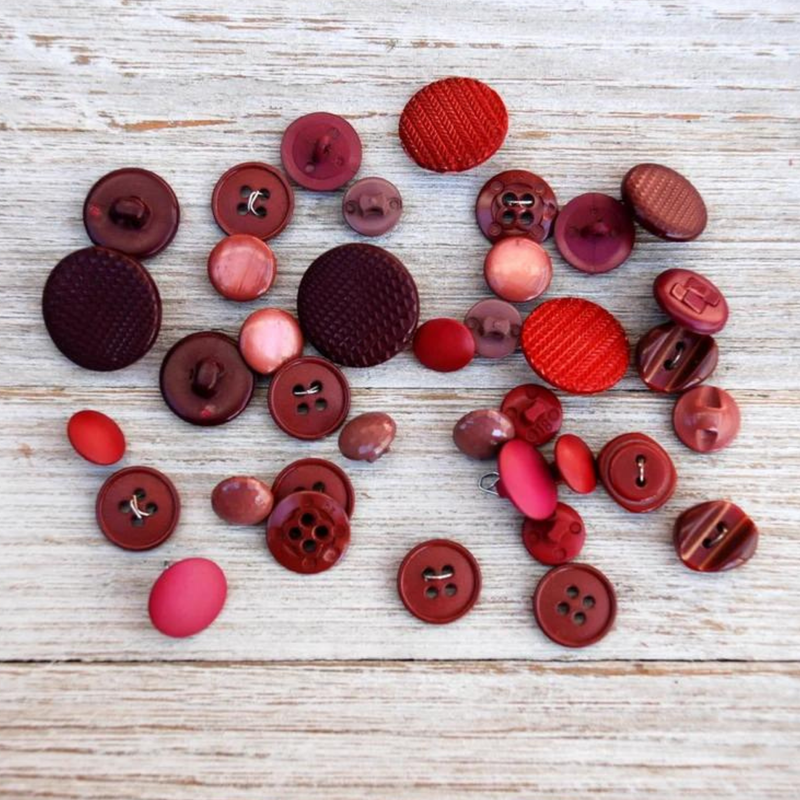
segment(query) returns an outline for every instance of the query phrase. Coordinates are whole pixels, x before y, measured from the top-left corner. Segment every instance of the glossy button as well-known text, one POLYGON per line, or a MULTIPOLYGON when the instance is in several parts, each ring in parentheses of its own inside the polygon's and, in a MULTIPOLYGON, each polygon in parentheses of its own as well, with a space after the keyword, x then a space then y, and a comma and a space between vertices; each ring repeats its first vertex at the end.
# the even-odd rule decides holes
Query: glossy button
POLYGON ((740 411, 734 398, 725 390, 711 386, 698 386, 681 395, 675 405, 673 412, 673 426, 678 437, 687 447, 702 453, 717 451, 727 447, 736 437, 740 428, 740 411))
POLYGON ((503 446, 498 457, 498 465, 499 481, 496 488, 499 495, 508 499, 526 516, 535 519, 546 519, 554 513, 557 505, 557 493, 556 486, 544 456, 533 446, 521 439, 514 439, 503 446))
POLYGON ((639 340, 636 350, 636 361, 638 374, 647 387, 654 391, 672 393, 692 388, 706 380, 715 370, 718 360, 718 347, 713 337, 693 332, 671 323, 665 323, 650 330, 639 340))
POLYGON ((210 282, 218 293, 225 298, 240 302, 253 300, 265 294, 271 287, 276 275, 276 259, 270 247, 259 238, 246 234, 235 234, 220 241, 212 250, 208 259, 207 269, 210 282))
POLYGON ((525 384, 516 387, 506 394, 500 408, 512 421, 515 427, 517 436, 536 446, 540 446, 551 440, 561 428, 563 417, 562 404, 556 395, 545 387, 535 384, 525 384))
POLYGON ((461 369, 470 363, 475 353, 475 343, 471 333, 467 326, 457 320, 449 318, 438 318, 427 321, 417 329, 413 342, 414 353, 419 362, 429 369, 441 372, 453 372, 461 369))
POLYGON ((571 560, 579 554, 585 542, 586 534, 584 523, 578 512, 567 504, 559 502, 554 513, 544 520, 525 518, 522 528, 522 541, 531 556, 542 564, 552 566, 561 564, 571 560))
POLYGON ((554 449, 554 464, 558 475, 571 490, 580 494, 588 494, 595 490, 597 483, 597 473, 595 459, 588 445, 579 437, 573 434, 564 434, 556 441, 554 449))
POLYGON ((305 458, 294 462, 285 467, 273 481, 272 491, 276 504, 293 492, 309 490, 329 495, 344 509, 348 517, 352 517, 355 505, 355 493, 351 482, 346 473, 337 465, 322 458, 305 458))
POLYGON ((522 323, 520 312, 508 302, 496 299, 485 299, 473 305, 467 313, 464 323, 471 331, 474 341, 477 355, 489 358, 501 358, 514 352, 518 346, 522 323))
POLYGON ((126 443, 124 435, 118 424, 111 418, 100 412, 92 410, 82 410, 72 415, 67 426, 67 434, 70 442, 77 453, 86 460, 99 465, 110 465, 119 461, 125 453, 126 443))
POLYGON ((433 539, 419 544, 410 550, 403 560, 398 571, 397 583, 399 596, 408 611, 422 621, 434 624, 448 624, 462 617, 471 610, 479 598, 482 580, 479 566, 473 555, 459 543, 443 539, 433 539))
POLYGON ((211 501, 214 512, 224 521, 237 525, 256 525, 266 520, 273 507, 273 497, 270 487, 256 478, 241 476, 233 476, 225 479, 216 485, 212 493, 211 501))
POLYGON ((266 308, 253 312, 243 323, 239 336, 239 349, 246 363, 256 372, 266 375, 273 373, 285 363, 301 356, 304 342, 300 326, 293 316, 287 312, 276 308, 266 308))
POLYGON ((353 230, 365 236, 380 236, 395 227, 401 217, 403 205, 401 196, 397 188, 387 180, 377 177, 368 177, 355 182, 345 193, 342 205, 344 219, 353 230))
POLYGON ((96 516, 100 529, 109 540, 123 549, 140 551, 153 548, 164 542, 174 531, 180 516, 180 500, 177 491, 169 478, 157 470, 149 467, 128 467, 113 474, 105 482, 98 493, 96 505, 96 516))
POLYGON ((347 458, 352 460, 374 462, 387 452, 395 438, 396 432, 396 424, 390 415, 380 412, 367 412, 356 417, 348 422, 340 432, 338 442, 341 453, 347 458))
POLYGON ((713 334, 723 329, 728 319, 728 304, 719 289, 707 278, 691 270, 675 268, 664 271, 656 278, 653 288, 655 299, 666 314, 672 318, 677 324, 701 334, 713 334))
POLYGON ((520 303, 532 300, 544 293, 551 283, 553 271, 550 256, 539 244, 527 238, 513 237, 501 240, 494 244, 486 256, 484 264, 484 276, 487 284, 494 293, 506 301, 520 303))
POLYGON ((453 431, 453 439, 458 449, 467 456, 477 459, 486 459, 495 458, 502 445, 514 438, 515 434, 514 422, 503 412, 492 409, 478 409, 470 412, 463 416, 456 424, 453 431))

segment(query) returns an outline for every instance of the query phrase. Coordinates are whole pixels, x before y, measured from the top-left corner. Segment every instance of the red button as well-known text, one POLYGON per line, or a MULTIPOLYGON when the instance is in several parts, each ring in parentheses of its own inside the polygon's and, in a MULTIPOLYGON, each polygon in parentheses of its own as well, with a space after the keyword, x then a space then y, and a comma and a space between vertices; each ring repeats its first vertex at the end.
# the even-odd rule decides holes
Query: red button
POLYGON ((316 458, 305 458, 294 462, 283 469, 273 481, 272 491, 276 504, 294 492, 308 490, 327 494, 343 507, 348 517, 352 517, 355 505, 355 494, 351 481, 343 470, 337 465, 324 459, 316 458))
POLYGON ((484 277, 489 288, 499 297, 509 302, 522 303, 535 299, 545 292, 551 283, 553 272, 550 256, 538 243, 523 237, 509 237, 495 243, 486 256, 484 264, 484 277))
POLYGON ((353 230, 365 236, 380 236, 391 230, 398 223, 402 213, 403 204, 399 191, 392 183, 380 177, 369 177, 358 180, 345 193, 342 205, 344 219, 353 230))
POLYGON ((338 441, 340 452, 347 458, 352 460, 374 462, 388 451, 396 435, 396 424, 390 415, 380 412, 367 412, 352 419, 341 430, 338 441))
POLYGON ((559 502, 553 515, 543 520, 525 518, 522 528, 522 537, 524 545, 532 557, 543 564, 553 566, 570 561, 580 553, 585 542, 586 534, 584 523, 577 511, 566 504, 559 502))
POLYGON ((513 388, 504 398, 501 405, 502 412, 508 416, 514 424, 517 436, 536 446, 540 446, 551 440, 561 428, 563 416, 562 404, 556 395, 545 387, 535 384, 526 384, 513 388))
POLYGON ((557 505, 557 489, 545 457, 535 447, 520 439, 514 439, 503 446, 498 457, 499 482, 496 487, 498 495, 509 499, 524 515, 533 519, 546 519, 554 513, 557 505))
POLYGON ((262 523, 269 515, 273 506, 273 497, 270 487, 254 477, 235 476, 222 480, 213 490, 211 499, 213 511, 223 520, 235 525, 256 525, 262 523))
POLYGON ((271 287, 276 275, 276 259, 270 247, 259 238, 245 234, 235 234, 220 241, 211 252, 208 259, 207 268, 209 279, 216 291, 225 298, 239 302, 251 301, 265 294, 271 287))
POLYGON ((409 612, 424 622, 435 624, 446 624, 456 621, 471 610, 479 598, 482 580, 479 566, 473 555, 459 543, 443 539, 435 539, 418 544, 404 558, 398 571, 398 592, 403 603, 409 612))
POLYGON ((654 391, 671 393, 684 391, 700 384, 714 372, 718 362, 718 346, 712 336, 696 333, 670 322, 655 327, 642 336, 636 347, 636 362, 638 374, 647 387, 654 391))
POLYGON ((573 434, 564 434, 557 439, 554 449, 554 464, 559 476, 572 491, 581 494, 588 494, 595 490, 597 483, 596 463, 593 455, 587 444, 579 437, 573 434))
POLYGON ((509 303, 502 300, 490 298, 477 302, 467 313, 464 322, 471 332, 475 341, 476 355, 488 358, 500 358, 511 354, 517 349, 522 325, 521 313, 509 303))
POLYGON ((438 318, 427 321, 417 329, 413 342, 413 348, 416 358, 427 368, 441 372, 453 372, 461 369, 470 363, 475 353, 475 343, 469 328, 457 320, 449 318, 438 318))
POLYGON ((737 437, 740 427, 740 411, 734 398, 725 390, 711 386, 698 386, 680 396, 673 410, 673 426, 678 437, 686 446, 698 452, 704 453, 718 451, 728 446, 737 437))
POLYGON ((515 429, 512 420, 503 412, 492 409, 480 409, 467 413, 456 424, 453 431, 453 439, 458 449, 469 457, 477 459, 487 459, 496 457, 499 450, 504 444, 515 437, 515 429))
POLYGON ((102 413, 91 410, 82 410, 72 415, 67 426, 67 434, 71 444, 77 453, 86 460, 96 464, 109 465, 116 463, 123 457, 126 447, 126 442, 123 432, 114 420, 102 413))
POLYGON ((687 269, 668 269, 656 278, 653 288, 655 298, 662 310, 679 325, 702 334, 713 334, 723 329, 728 319, 728 305, 720 290, 706 277, 687 269))

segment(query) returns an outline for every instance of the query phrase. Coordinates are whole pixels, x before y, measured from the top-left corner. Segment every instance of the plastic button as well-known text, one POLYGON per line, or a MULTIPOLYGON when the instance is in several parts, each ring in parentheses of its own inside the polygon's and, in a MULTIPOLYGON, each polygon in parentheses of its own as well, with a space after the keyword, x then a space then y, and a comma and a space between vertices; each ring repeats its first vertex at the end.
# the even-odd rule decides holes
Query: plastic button
POLYGON ((213 490, 211 499, 213 511, 224 521, 237 525, 256 525, 262 523, 269 515, 273 506, 273 497, 270 487, 254 477, 235 476, 222 480, 213 490))
POLYGON ((516 387, 506 394, 501 405, 501 410, 512 420, 518 437, 536 446, 540 446, 553 439, 561 428, 563 417, 562 404, 556 395, 545 387, 535 384, 525 384, 516 387))
POLYGON ((274 308, 266 308, 253 312, 243 323, 239 336, 239 349, 245 361, 252 369, 261 374, 267 375, 274 372, 286 363, 301 356, 304 342, 302 332, 298 323, 292 315, 285 311, 274 308))
POLYGON ((499 297, 510 302, 522 303, 535 299, 545 292, 551 283, 553 272, 550 256, 539 244, 527 238, 519 237, 511 237, 499 241, 492 246, 485 259, 484 266, 484 277, 489 288, 499 297))
POLYGON ((718 451, 728 446, 736 437, 740 428, 740 411, 734 398, 725 390, 710 386, 699 386, 681 395, 673 409, 673 426, 678 437, 687 447, 702 453, 718 451))
POLYGON ((515 434, 514 422, 503 412, 492 409, 480 409, 467 413, 456 424, 453 431, 453 439, 458 449, 467 456, 477 459, 486 459, 495 458, 502 445, 514 438, 515 434))
POLYGON ((449 318, 437 318, 426 322, 418 328, 414 337, 413 346, 414 353, 419 362, 429 369, 441 372, 452 372, 462 369, 472 361, 475 353, 475 342, 469 329, 460 321, 449 318))
POLYGON ((396 435, 396 424, 390 415, 380 412, 368 412, 356 417, 348 422, 340 433, 338 441, 340 452, 347 458, 352 460, 373 462, 380 458, 390 447, 396 435))
POLYGON ((514 439, 503 446, 499 453, 498 460, 499 481, 496 486, 497 493, 511 501, 522 514, 533 519, 546 519, 554 513, 557 503, 557 493, 556 486, 545 458, 535 447, 520 439, 514 439))
POLYGON ((401 196, 397 187, 385 179, 377 177, 369 177, 360 180, 353 184, 344 195, 342 206, 344 219, 351 228, 358 233, 367 236, 380 236, 394 228, 401 217, 403 205, 401 196))
POLYGON ((727 302, 717 287, 707 278, 691 270, 674 268, 664 271, 656 278, 653 288, 655 298, 662 310, 675 321, 678 325, 702 334, 713 334, 723 329, 727 321, 729 312, 727 302))
POLYGON ((265 294, 273 284, 277 270, 275 257, 270 247, 259 238, 245 234, 235 234, 220 241, 209 254, 207 269, 210 282, 218 293, 225 298, 240 302, 251 301, 265 294))
POLYGON ((671 323, 665 323, 652 329, 642 336, 636 348, 636 361, 638 374, 647 387, 654 391, 672 393, 684 391, 700 384, 713 374, 718 362, 718 347, 713 337, 693 332, 671 323))
POLYGON ((556 441, 554 449, 554 464, 557 474, 572 491, 581 494, 588 494, 595 490, 597 483, 597 473, 595 459, 588 445, 579 437, 573 434, 564 434, 556 441))
POLYGON ((99 465, 110 465, 119 461, 125 453, 126 443, 124 435, 118 424, 111 418, 101 412, 90 410, 82 410, 72 415, 67 426, 67 434, 70 442, 77 453, 86 460, 99 465))
POLYGON ((586 537, 585 527, 581 517, 576 510, 564 503, 559 502, 554 513, 546 519, 538 520, 527 518, 523 521, 522 532, 523 543, 531 556, 542 564, 554 566, 571 560, 581 553, 586 537))
POLYGON ((485 299, 472 306, 465 317, 464 324, 471 330, 477 355, 489 358, 501 358, 514 352, 518 346, 522 323, 520 312, 509 303, 498 299, 485 299))
POLYGON ((343 470, 337 465, 324 459, 316 458, 304 458, 290 464, 281 471, 275 479, 272 486, 272 491, 276 504, 294 492, 308 490, 327 494, 343 507, 348 517, 352 517, 355 505, 355 494, 351 481, 343 470))

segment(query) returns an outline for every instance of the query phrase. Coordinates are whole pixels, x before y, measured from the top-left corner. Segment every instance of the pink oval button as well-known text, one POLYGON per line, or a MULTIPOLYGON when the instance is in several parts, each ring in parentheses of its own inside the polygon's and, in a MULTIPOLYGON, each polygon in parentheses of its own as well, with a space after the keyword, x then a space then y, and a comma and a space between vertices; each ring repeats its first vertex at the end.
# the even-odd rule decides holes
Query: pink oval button
POLYGON ((498 462, 499 481, 496 488, 499 495, 508 499, 526 516, 538 520, 546 519, 555 512, 557 504, 557 491, 555 482, 546 459, 534 446, 521 439, 514 439, 503 446, 499 453, 498 462))

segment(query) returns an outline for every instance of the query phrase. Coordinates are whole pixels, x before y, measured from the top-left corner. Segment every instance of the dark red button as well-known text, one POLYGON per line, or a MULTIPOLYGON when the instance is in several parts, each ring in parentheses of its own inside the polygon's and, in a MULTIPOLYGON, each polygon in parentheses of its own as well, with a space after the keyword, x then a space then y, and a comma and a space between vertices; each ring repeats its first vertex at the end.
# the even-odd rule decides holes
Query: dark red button
POLYGON ((550 256, 539 243, 523 237, 510 237, 495 243, 485 257, 484 266, 484 277, 489 288, 499 297, 509 302, 522 303, 535 299, 547 290, 552 280, 553 270, 550 256))
POLYGON ((290 570, 304 574, 315 574, 328 570, 340 560, 349 545, 351 532, 348 517, 341 505, 328 495, 313 491, 298 491, 288 495, 276 505, 269 518, 267 526, 267 544, 271 553, 280 564, 290 570))
POLYGON ((458 449, 467 456, 477 459, 484 459, 495 458, 501 446, 515 437, 514 422, 503 412, 492 409, 480 409, 467 413, 456 424, 453 431, 453 439, 458 449))
POLYGON ((653 289, 655 298, 664 312, 674 320, 677 324, 701 334, 713 334, 723 329, 728 319, 728 304, 719 289, 706 277, 687 269, 674 268, 662 272, 655 280, 653 289))
POLYGON ((273 506, 273 497, 270 487, 256 478, 243 476, 235 476, 224 479, 214 488, 211 498, 212 507, 217 516, 229 523, 237 525, 256 525, 262 523, 269 515, 273 506))
POLYGON ((324 459, 316 458, 304 458, 290 464, 281 471, 275 479, 272 486, 272 491, 276 504, 289 495, 298 491, 313 491, 327 494, 343 507, 348 517, 352 517, 355 505, 355 494, 351 481, 343 470, 337 465, 324 459))
POLYGON ((116 472, 107 479, 98 493, 96 505, 96 516, 100 529, 109 540, 123 549, 139 551, 153 548, 161 544, 173 533, 180 516, 180 500, 177 491, 169 478, 157 470, 149 467, 129 467, 116 472))
POLYGON ((678 437, 687 447, 702 453, 717 451, 727 447, 736 437, 740 428, 740 411, 734 398, 725 390, 711 386, 699 386, 681 395, 673 409, 673 426, 678 437))
POLYGON ((497 493, 511 501, 522 514, 533 519, 546 519, 554 513, 557 503, 557 492, 555 483, 546 460, 542 454, 533 446, 521 439, 514 439, 503 446, 498 457, 498 465, 499 481, 496 486, 497 493))
POLYGON ((358 180, 345 193, 342 205, 344 219, 353 230, 365 236, 380 236, 391 230, 399 221, 403 209, 402 199, 398 189, 387 180, 377 177, 369 177, 358 180))
POLYGON ((558 644, 568 647, 583 647, 591 645, 602 639, 611 629, 615 620, 617 608, 616 595, 612 584, 602 572, 587 564, 565 564, 549 571, 540 581, 533 596, 533 609, 537 622, 545 635, 558 644))
POLYGON ((581 552, 586 536, 585 526, 582 519, 576 510, 566 504, 559 502, 554 513, 546 519, 538 520, 527 518, 523 521, 522 532, 523 542, 530 555, 540 563, 551 566, 562 564, 575 558, 581 552))
POLYGON ((242 234, 235 234, 225 238, 214 247, 208 258, 207 269, 210 282, 218 293, 225 298, 240 302, 251 301, 265 294, 271 287, 276 275, 276 259, 270 247, 262 240, 250 235, 242 234))
POLYGON ((597 471, 595 459, 590 449, 583 439, 573 434, 564 434, 556 441, 554 449, 554 464, 558 475, 571 490, 580 494, 588 494, 595 490, 597 483, 597 471))
POLYGON ((437 318, 426 322, 418 328, 414 337, 413 346, 414 353, 419 362, 429 369, 441 372, 452 372, 462 369, 470 363, 475 353, 475 343, 469 328, 458 320, 447 318, 437 318))
POLYGON ((150 171, 138 168, 124 168, 109 173, 97 181, 88 193, 83 210, 84 223, 90 239, 97 245, 113 249, 140 258, 146 258, 156 255, 168 246, 177 232, 180 216, 178 200, 170 185, 161 177, 150 171))
POLYGON ((696 333, 672 323, 665 323, 650 330, 639 340, 636 350, 637 371, 641 379, 651 390, 670 393, 680 392, 698 385, 707 379, 715 370, 718 360, 718 347, 713 337, 696 333))
POLYGON ((396 435, 396 424, 390 415, 382 412, 367 412, 352 419, 341 430, 338 441, 340 452, 347 458, 352 460, 374 462, 388 451, 396 435))
POLYGON ((67 434, 70 442, 77 453, 86 460, 96 464, 109 465, 116 463, 123 457, 126 447, 126 443, 124 435, 118 424, 111 418, 104 414, 93 410, 82 410, 72 415, 67 426, 67 434))
POLYGON ((514 352, 518 346, 522 323, 520 312, 508 302, 493 298, 480 301, 470 308, 463 323, 471 330, 477 355, 489 358, 501 358, 514 352))
POLYGON ((525 384, 516 387, 506 394, 500 408, 512 421, 515 427, 517 436, 536 446, 540 446, 551 440, 561 428, 563 417, 562 404, 556 395, 545 387, 535 384, 525 384))
POLYGON ((480 567, 472 554, 460 543, 443 539, 434 539, 416 545, 405 557, 399 567, 397 582, 399 595, 407 610, 422 621, 434 624, 448 624, 462 617, 472 609, 479 597, 482 583, 480 567))

